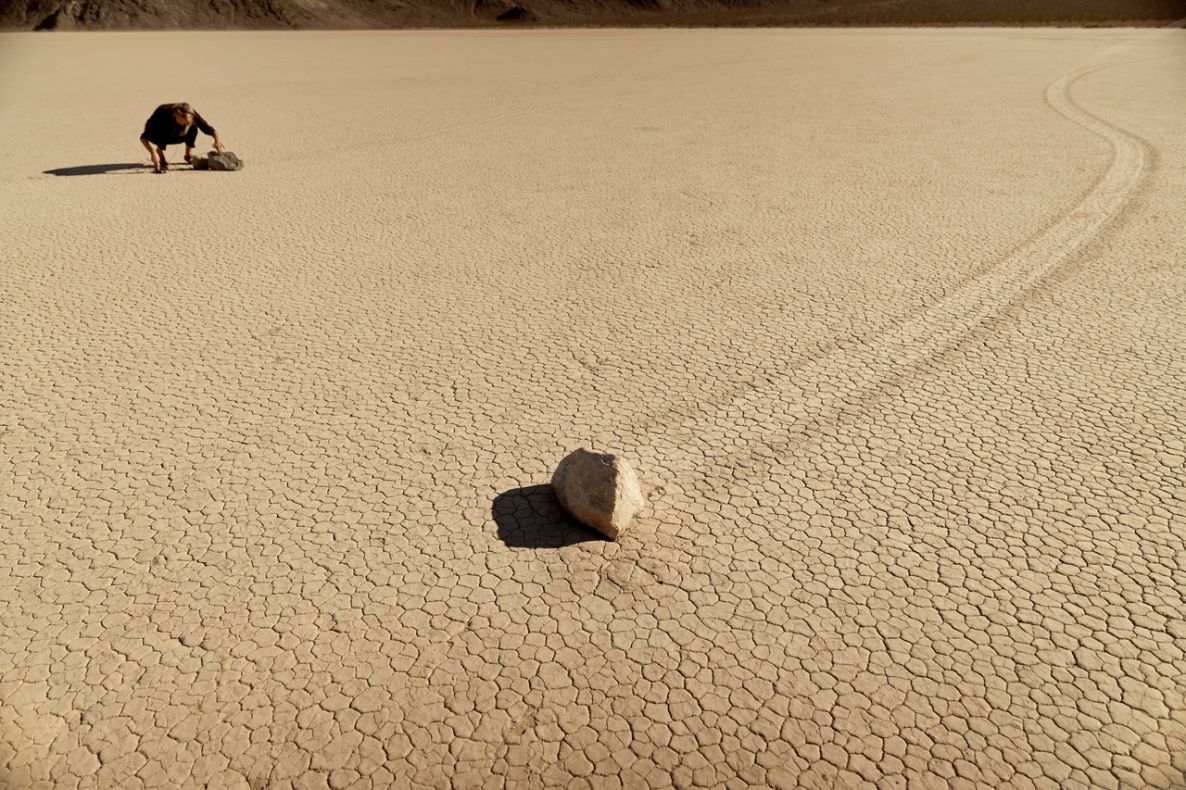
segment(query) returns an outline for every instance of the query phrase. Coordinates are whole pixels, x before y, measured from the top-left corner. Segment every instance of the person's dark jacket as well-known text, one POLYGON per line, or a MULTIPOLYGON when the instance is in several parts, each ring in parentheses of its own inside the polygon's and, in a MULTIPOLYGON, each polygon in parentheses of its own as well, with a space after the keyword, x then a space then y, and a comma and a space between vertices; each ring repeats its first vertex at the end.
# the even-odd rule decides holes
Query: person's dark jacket
POLYGON ((158 147, 163 148, 171 144, 184 143, 192 148, 195 144, 198 130, 213 137, 215 131, 197 112, 193 111, 194 120, 188 130, 178 125, 174 118, 174 110, 180 105, 174 104, 163 104, 158 107, 147 120, 141 139, 147 140, 158 147))

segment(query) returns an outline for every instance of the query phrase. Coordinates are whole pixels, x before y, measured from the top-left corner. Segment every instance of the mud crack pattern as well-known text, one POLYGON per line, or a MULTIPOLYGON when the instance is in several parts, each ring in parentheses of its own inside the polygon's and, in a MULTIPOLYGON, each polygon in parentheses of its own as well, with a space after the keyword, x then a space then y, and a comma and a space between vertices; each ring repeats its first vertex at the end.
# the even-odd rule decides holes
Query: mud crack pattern
POLYGON ((28 144, 0 157, 0 725, 0 786, 108 788, 863 787, 1181 788, 1186 780, 1186 283, 1182 31, 755 31, 366 34, 0 36, 0 128, 28 144), (652 488, 651 506, 627 540, 609 544, 565 519, 545 485, 555 462, 579 444, 626 451, 652 488), (191 100, 249 163, 242 173, 151 175, 112 151, 157 102, 191 100), (210 63, 202 76, 143 75, 142 62, 210 63), (87 113, 93 133, 83 141, 58 109, 87 113), (313 107, 300 125, 275 125, 278 110, 313 107))

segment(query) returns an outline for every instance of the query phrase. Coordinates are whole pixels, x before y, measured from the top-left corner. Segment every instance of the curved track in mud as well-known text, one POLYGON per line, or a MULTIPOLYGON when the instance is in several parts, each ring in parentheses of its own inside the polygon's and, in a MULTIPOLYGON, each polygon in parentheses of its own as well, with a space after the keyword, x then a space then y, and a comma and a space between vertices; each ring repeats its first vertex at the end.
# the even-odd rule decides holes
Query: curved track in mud
MULTIPOLYGON (((813 423, 829 420, 851 400, 862 398, 915 366, 953 346, 982 323, 1019 299, 1089 243, 1117 216, 1141 182, 1147 166, 1147 142, 1089 112, 1074 102, 1071 89, 1077 80, 1108 66, 1096 66, 1071 72, 1050 83, 1044 95, 1049 106, 1065 118, 1110 143, 1113 155, 1107 168, 1086 195, 1057 221, 1012 251, 1005 259, 918 315, 864 342, 839 350, 757 388, 750 389, 703 417, 691 418, 673 428, 681 443, 697 435, 704 424, 728 431, 752 423, 752 415, 776 413, 795 403, 799 418, 793 422, 797 433, 813 423)), ((655 469, 666 470, 654 476, 661 486, 685 472, 664 461, 666 447, 675 437, 656 438, 651 450, 642 450, 655 469)), ((782 441, 769 444, 756 443, 751 451, 755 455, 775 455, 782 441)))

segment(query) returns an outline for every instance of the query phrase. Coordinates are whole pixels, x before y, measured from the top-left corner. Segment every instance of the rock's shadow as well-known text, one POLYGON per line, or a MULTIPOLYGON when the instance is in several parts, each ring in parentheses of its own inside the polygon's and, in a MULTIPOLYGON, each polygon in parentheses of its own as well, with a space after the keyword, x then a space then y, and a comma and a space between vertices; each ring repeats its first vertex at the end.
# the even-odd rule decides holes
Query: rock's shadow
POLYGON ((143 163, 109 163, 59 168, 43 171, 46 175, 65 176, 75 176, 109 174, 114 173, 135 172, 149 169, 149 166, 143 163))
POLYGON ((492 515, 498 527, 498 536, 508 547, 529 548, 558 548, 589 541, 607 540, 598 533, 580 524, 567 515, 560 506, 550 485, 536 485, 509 490, 496 497, 492 506, 492 515))

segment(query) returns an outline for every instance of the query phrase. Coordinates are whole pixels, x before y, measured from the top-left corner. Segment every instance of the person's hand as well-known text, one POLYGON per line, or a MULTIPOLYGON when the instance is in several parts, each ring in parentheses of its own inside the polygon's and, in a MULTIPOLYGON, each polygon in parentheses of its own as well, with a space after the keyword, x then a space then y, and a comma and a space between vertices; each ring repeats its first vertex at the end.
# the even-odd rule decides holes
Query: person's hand
POLYGON ((154 173, 158 173, 158 174, 162 172, 161 161, 161 157, 155 150, 151 152, 151 156, 154 173))
POLYGON ((221 139, 216 139, 214 145, 215 151, 221 154, 225 152, 225 146, 221 139))

